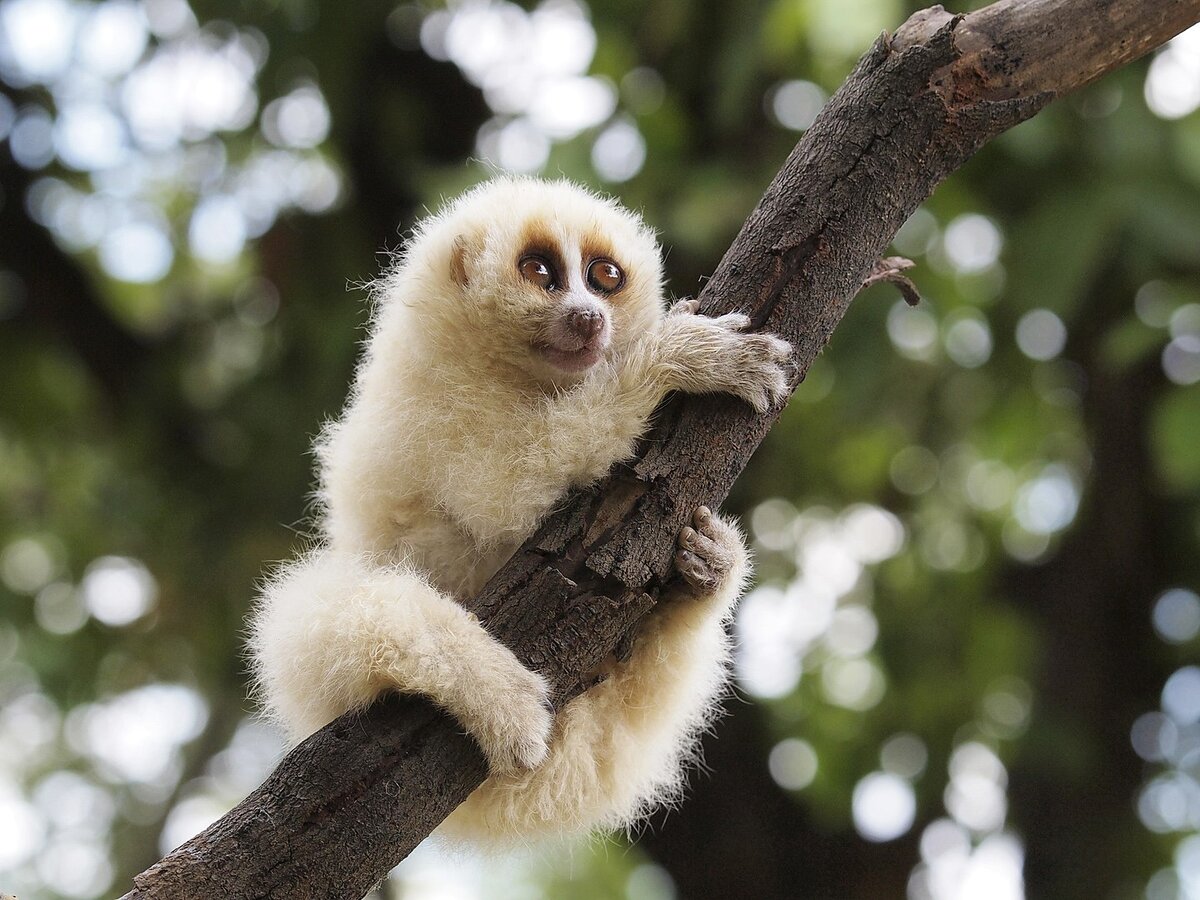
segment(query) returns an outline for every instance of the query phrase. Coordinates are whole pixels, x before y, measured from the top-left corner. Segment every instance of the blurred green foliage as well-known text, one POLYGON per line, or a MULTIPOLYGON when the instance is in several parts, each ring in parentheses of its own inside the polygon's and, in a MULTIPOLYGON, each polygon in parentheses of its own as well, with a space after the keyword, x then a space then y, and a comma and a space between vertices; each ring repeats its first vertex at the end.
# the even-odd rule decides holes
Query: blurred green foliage
MULTIPOLYGON (((898 0, 682 0, 431 4, 195 1, 134 0, 0 2, 0 238, 0 888, 32 898, 115 896, 138 871, 250 790, 280 751, 269 732, 250 724, 241 634, 259 573, 306 543, 311 438, 342 403, 367 313, 363 289, 422 212, 508 163, 613 191, 660 230, 675 294, 696 292, 806 124, 878 34, 918 7, 898 0), (186 68, 174 103, 200 117, 170 141, 143 134, 128 86, 140 69, 182 47, 238 63, 223 74, 186 68), (146 44, 124 64, 84 65, 84 22, 101 7, 122 7, 146 44), (556 94, 501 95, 498 80, 556 50, 563 56, 534 82, 591 76, 572 127, 556 94), (120 161, 97 167, 67 162, 103 135, 61 126, 81 96, 112 112, 122 130, 120 161), (53 42, 28 64, 11 42, 34 12, 72 22, 65 63, 51 70, 53 42), (236 78, 250 115, 202 120, 236 78), (131 281, 112 266, 161 255, 162 273, 131 281), (237 212, 205 230, 201 209, 212 198, 234 198, 237 212), (310 105, 270 106, 314 88, 328 119, 310 105), (527 13, 562 27, 531 44, 527 13), (116 242, 131 222, 152 229, 142 245, 116 242), (481 68, 489 51, 511 68, 481 68)), ((1020 897, 1042 898, 1200 897, 1200 689, 1195 682, 1200 598, 1200 113, 1185 108, 1200 44, 1190 33, 1154 62, 1134 65, 1053 106, 984 149, 904 226, 895 250, 914 259, 924 303, 912 311, 886 286, 864 291, 730 498, 757 544, 759 583, 740 620, 739 695, 709 741, 691 799, 631 840, 534 860, 501 878, 498 865, 456 888, 479 897, 1020 897)), ((451 875, 433 859, 399 872, 386 890, 412 898, 442 896, 451 875)))

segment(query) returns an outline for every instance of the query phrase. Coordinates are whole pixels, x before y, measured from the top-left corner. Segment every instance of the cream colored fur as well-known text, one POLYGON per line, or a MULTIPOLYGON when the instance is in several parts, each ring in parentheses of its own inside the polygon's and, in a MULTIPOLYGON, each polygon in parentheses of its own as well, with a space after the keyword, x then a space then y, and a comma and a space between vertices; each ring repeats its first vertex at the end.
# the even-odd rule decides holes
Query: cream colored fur
POLYGON ((733 526, 703 511, 682 535, 678 560, 686 585, 663 600, 636 641, 631 657, 553 717, 542 677, 527 670, 456 601, 477 592, 570 488, 592 482, 630 453, 657 404, 671 390, 735 393, 762 409, 783 396, 788 345, 770 335, 746 334, 742 316, 700 317, 690 301, 663 310, 660 253, 652 235, 635 215, 570 183, 505 178, 476 188, 421 225, 397 266, 379 282, 371 332, 348 406, 317 443, 323 513, 321 546, 271 579, 253 616, 251 649, 264 706, 298 739, 387 689, 426 694, 456 717, 481 746, 493 774, 443 825, 442 833, 492 844, 629 825, 657 803, 679 795, 683 767, 724 683, 727 648, 724 624, 749 572, 744 544, 733 526), (578 374, 557 369, 537 347, 543 335, 561 332, 565 303, 599 304, 612 333, 601 360, 578 374), (529 247, 552 250, 563 263, 562 284, 551 292, 522 281, 516 266, 529 247), (610 296, 596 296, 584 282, 589 257, 598 254, 616 261, 626 271, 625 287, 610 296))

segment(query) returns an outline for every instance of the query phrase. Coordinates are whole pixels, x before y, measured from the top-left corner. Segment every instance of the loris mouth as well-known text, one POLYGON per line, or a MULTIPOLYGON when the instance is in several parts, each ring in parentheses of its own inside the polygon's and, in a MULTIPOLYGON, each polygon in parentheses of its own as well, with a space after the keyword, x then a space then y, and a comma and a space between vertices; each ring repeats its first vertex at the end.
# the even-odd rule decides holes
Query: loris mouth
POLYGON ((575 373, 585 371, 597 363, 603 356, 607 342, 591 342, 574 349, 566 349, 548 344, 534 343, 534 350, 556 368, 566 372, 575 373))

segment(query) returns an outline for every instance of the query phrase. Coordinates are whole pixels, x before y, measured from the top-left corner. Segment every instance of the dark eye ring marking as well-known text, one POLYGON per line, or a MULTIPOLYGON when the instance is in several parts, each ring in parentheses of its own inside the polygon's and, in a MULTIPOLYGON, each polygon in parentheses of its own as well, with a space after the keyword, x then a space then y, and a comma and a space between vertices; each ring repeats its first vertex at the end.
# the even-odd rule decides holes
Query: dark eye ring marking
POLYGON ((519 273, 523 279, 547 291, 555 289, 559 285, 558 276, 553 264, 543 256, 530 254, 520 258, 517 265, 519 273))
POLYGON ((612 260, 601 257, 592 260, 588 265, 586 272, 586 280, 589 287, 602 294, 610 294, 619 290, 624 286, 626 278, 624 271, 612 260))

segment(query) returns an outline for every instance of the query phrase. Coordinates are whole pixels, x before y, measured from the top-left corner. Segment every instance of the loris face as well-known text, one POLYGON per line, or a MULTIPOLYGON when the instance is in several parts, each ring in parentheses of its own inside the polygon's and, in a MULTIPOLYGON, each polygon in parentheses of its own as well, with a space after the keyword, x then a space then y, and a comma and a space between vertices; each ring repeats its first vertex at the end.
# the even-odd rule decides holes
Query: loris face
POLYGON ((542 306, 541 327, 532 344, 534 351, 553 367, 565 373, 580 373, 599 362, 612 343, 614 304, 627 283, 625 271, 606 248, 586 247, 558 247, 553 239, 531 235, 516 264, 517 273, 532 291, 544 294, 549 303, 533 303, 542 306))
POLYGON ((456 296, 437 312, 440 320, 490 360, 517 367, 541 383, 568 384, 583 377, 601 362, 619 360, 621 353, 662 315, 661 260, 654 236, 633 213, 567 182, 544 182, 531 179, 501 179, 482 186, 454 203, 420 239, 453 233, 444 272, 456 296))

